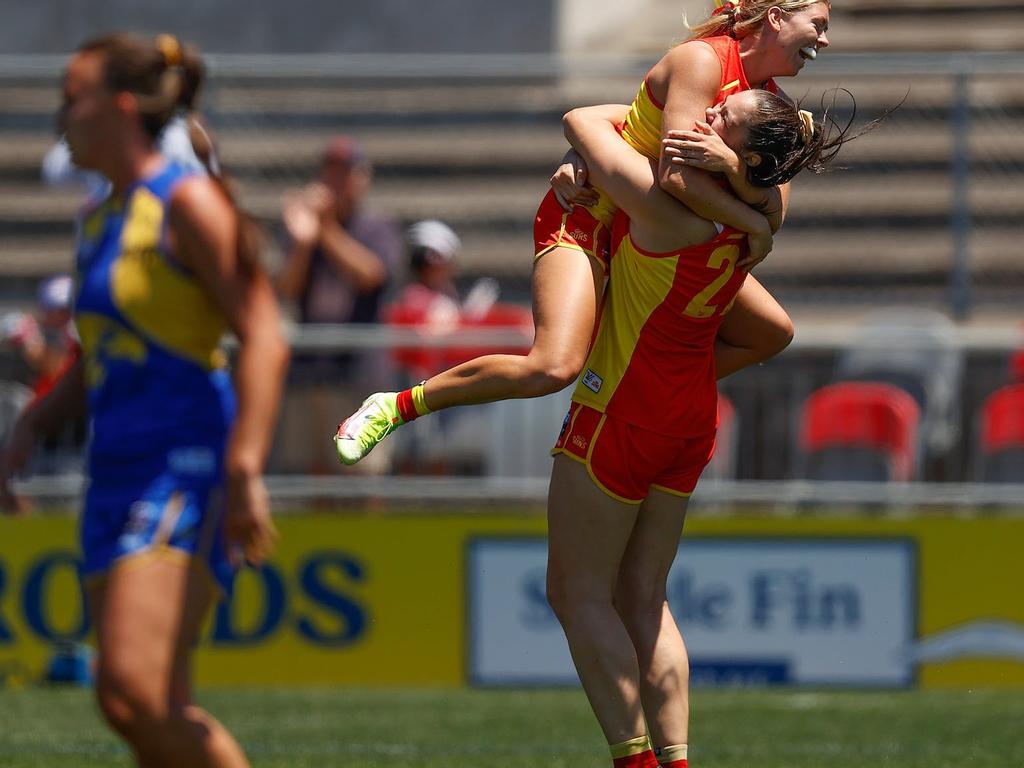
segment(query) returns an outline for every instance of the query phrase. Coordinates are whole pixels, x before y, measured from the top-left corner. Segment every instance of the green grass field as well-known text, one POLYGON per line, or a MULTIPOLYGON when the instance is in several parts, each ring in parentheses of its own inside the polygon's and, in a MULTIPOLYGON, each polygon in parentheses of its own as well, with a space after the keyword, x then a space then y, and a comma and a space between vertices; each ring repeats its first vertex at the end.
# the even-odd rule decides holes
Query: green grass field
MULTIPOLYGON (((580 691, 478 691, 303 689, 246 689, 236 691, 208 690, 199 698, 234 731, 249 753, 255 768, 456 768, 606 768, 609 764, 599 731, 580 691)), ((869 765, 896 768, 1019 768, 1024 765, 1024 696, 1021 692, 972 691, 924 692, 823 692, 699 691, 693 692, 690 759, 694 768, 862 768, 869 765)), ((127 752, 104 730, 87 691, 28 689, 0 691, 0 764, 3 768, 102 767, 130 766, 127 752)))

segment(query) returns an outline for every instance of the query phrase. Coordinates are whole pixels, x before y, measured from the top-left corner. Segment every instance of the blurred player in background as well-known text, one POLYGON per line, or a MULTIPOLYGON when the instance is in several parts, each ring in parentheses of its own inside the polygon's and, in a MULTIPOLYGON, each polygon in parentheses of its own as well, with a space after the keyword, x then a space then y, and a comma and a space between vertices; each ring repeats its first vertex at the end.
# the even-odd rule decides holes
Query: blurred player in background
MULTIPOLYGON (((718 221, 748 234, 752 251, 742 267, 748 271, 771 250, 772 233, 782 224, 789 188, 750 193, 759 202, 756 209, 719 184, 700 168, 681 166, 662 156, 660 142, 673 129, 690 130, 706 111, 729 95, 756 85, 775 91, 774 77, 795 75, 828 44, 829 0, 744 0, 721 5, 710 19, 694 28, 692 39, 671 49, 648 73, 627 116, 622 136, 634 150, 660 163, 660 185, 704 219, 718 221)), ((591 209, 551 193, 543 200, 535 221, 536 259, 533 277, 533 303, 536 331, 533 349, 526 356, 490 355, 467 362, 400 393, 376 393, 339 426, 335 441, 341 462, 356 463, 395 428, 433 410, 510 398, 536 397, 560 390, 576 378, 586 357, 606 270, 608 233, 615 206, 604 197, 591 209)), ((792 339, 792 323, 783 309, 753 278, 744 283, 727 320, 722 324, 715 352, 719 378, 779 353, 792 339)))
MULTIPOLYGON (((688 499, 713 452, 717 427, 715 337, 748 275, 738 267, 749 252, 744 232, 705 220, 657 187, 656 161, 633 152, 617 135, 623 108, 614 106, 576 110, 566 117, 567 136, 586 161, 593 179, 618 207, 611 236, 610 278, 592 346, 556 445, 548 505, 549 556, 547 572, 548 598, 565 632, 580 679, 608 741, 615 768, 687 768, 688 704, 688 654, 666 601, 666 582, 681 536, 688 499)), ((702 163, 712 169, 734 167, 738 156, 742 162, 743 179, 728 178, 734 185, 768 190, 787 182, 803 168, 822 169, 845 141, 844 131, 833 137, 807 113, 765 90, 749 90, 730 96, 707 114, 707 123, 682 145, 701 151, 702 163)))
POLYGON ((111 182, 109 195, 86 205, 79 227, 75 315, 84 354, 50 392, 20 418, 0 466, 0 487, 22 466, 36 436, 87 404, 92 430, 88 461, 89 484, 81 523, 83 571, 98 643, 97 697, 108 723, 128 742, 140 766, 209 766, 239 768, 249 764, 237 743, 215 719, 192 703, 189 663, 201 622, 218 593, 230 590, 236 560, 262 561, 275 537, 261 473, 272 431, 288 354, 272 288, 258 261, 258 240, 215 172, 203 176, 167 160, 156 147, 161 132, 174 115, 197 54, 168 35, 154 39, 116 34, 86 42, 70 60, 65 74, 62 119, 74 164, 101 174, 111 182), (234 387, 219 340, 229 328, 240 339, 234 387))

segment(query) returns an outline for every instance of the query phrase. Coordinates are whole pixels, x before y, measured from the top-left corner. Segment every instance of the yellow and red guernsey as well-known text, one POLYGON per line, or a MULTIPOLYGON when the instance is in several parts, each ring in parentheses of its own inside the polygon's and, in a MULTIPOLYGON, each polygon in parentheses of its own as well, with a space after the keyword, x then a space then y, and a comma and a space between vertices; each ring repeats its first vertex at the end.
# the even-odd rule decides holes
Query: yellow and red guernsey
POLYGON ((717 387, 713 352, 716 334, 747 274, 735 267, 747 252, 747 235, 727 227, 709 242, 668 253, 649 253, 635 244, 631 236, 629 218, 621 211, 615 215, 612 236, 611 274, 590 352, 573 396, 574 401, 656 433, 676 437, 692 437, 714 431, 717 423, 717 387))
MULTIPOLYGON (((660 146, 663 135, 663 118, 664 104, 655 97, 645 77, 633 102, 622 131, 623 138, 635 149, 653 160, 658 160, 660 156, 660 146)), ((683 44, 707 44, 715 51, 721 63, 722 73, 720 88, 715 100, 716 105, 730 95, 750 89, 741 61, 738 41, 728 36, 719 36, 689 41, 683 44)), ((763 86, 767 91, 778 92, 774 81, 770 80, 763 86)))

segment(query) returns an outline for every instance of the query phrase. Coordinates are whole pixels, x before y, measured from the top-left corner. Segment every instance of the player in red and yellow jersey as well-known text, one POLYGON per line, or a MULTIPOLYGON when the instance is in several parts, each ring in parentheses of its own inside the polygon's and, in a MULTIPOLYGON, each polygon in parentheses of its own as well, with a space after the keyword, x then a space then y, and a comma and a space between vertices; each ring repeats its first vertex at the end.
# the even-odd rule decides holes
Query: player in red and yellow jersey
MULTIPOLYGON (((613 123, 622 117, 618 107, 600 107, 572 112, 566 118, 567 135, 586 160, 594 180, 620 207, 612 226, 610 277, 593 342, 556 445, 549 499, 548 597, 566 635, 580 678, 610 746, 615 766, 685 768, 688 737, 688 665, 685 647, 665 600, 666 579, 678 546, 688 498, 713 451, 717 418, 715 338, 748 277, 739 267, 749 250, 744 232, 703 219, 657 187, 655 161, 638 155, 623 144, 613 123)), ((810 114, 761 89, 733 94, 707 114, 708 133, 689 141, 724 166, 741 156, 749 183, 766 187, 783 183, 805 167, 817 168, 832 157, 846 136, 832 137, 810 114)))
MULTIPOLYGON (((603 283, 611 208, 561 210, 559 202, 570 208, 569 201, 553 192, 542 203, 535 222, 536 254, 533 277, 533 300, 536 337, 528 355, 487 355, 461 364, 403 392, 372 394, 359 410, 341 423, 334 440, 342 463, 355 464, 396 427, 434 410, 503 399, 534 397, 558 391, 576 379, 586 357, 603 283)), ((659 141, 673 129, 689 130, 722 97, 751 85, 770 86, 772 77, 793 75, 827 43, 829 0, 744 0, 724 7, 708 21, 693 30, 695 38, 672 49, 650 70, 627 122, 626 141, 652 158, 660 158, 659 141)), ((758 211, 715 183, 702 169, 661 160, 659 185, 701 216, 747 233, 752 252, 743 268, 748 269, 770 250, 773 231, 781 224, 786 200, 785 190, 759 191, 758 211)), ((790 342, 793 327, 787 314, 754 279, 744 281, 731 313, 721 327, 716 352, 718 374, 723 376, 777 353, 790 342)))

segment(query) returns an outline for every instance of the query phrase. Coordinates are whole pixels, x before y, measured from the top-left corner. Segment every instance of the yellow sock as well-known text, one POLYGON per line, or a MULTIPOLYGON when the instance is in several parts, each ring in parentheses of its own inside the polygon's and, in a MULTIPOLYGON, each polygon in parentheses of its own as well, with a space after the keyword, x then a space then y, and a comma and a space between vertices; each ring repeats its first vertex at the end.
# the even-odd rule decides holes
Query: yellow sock
POLYGON ((687 759, 687 753, 688 749, 686 744, 674 745, 654 749, 655 753, 658 758, 661 765, 663 766, 687 759))
POLYGON ((424 383, 413 386, 411 390, 411 395, 413 404, 418 416, 426 415, 432 412, 430 408, 426 405, 424 393, 424 383))
POLYGON ((646 734, 639 737, 609 746, 613 760, 628 757, 639 754, 651 749, 650 737, 646 734))

